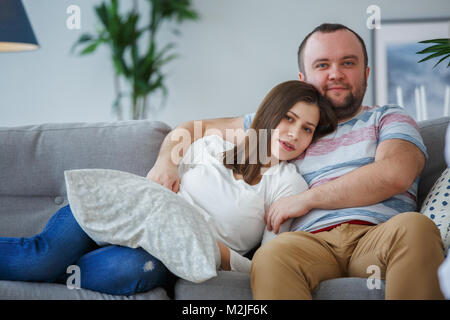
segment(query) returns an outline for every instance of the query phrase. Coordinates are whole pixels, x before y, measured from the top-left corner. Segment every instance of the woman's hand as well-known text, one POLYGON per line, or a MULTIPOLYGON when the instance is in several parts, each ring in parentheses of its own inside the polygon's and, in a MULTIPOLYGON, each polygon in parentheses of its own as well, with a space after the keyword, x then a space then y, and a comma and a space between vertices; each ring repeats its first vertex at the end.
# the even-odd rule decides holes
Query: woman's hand
POLYGON ((271 205, 265 215, 264 219, 267 226, 268 231, 273 231, 277 234, 279 230, 281 224, 288 219, 298 217, 307 214, 312 208, 309 204, 307 191, 293 196, 284 197, 277 200, 271 205))
POLYGON ((159 184, 163 186, 176 193, 179 191, 180 180, 178 172, 178 167, 172 163, 164 163, 157 160, 152 169, 147 174, 146 178, 159 184))

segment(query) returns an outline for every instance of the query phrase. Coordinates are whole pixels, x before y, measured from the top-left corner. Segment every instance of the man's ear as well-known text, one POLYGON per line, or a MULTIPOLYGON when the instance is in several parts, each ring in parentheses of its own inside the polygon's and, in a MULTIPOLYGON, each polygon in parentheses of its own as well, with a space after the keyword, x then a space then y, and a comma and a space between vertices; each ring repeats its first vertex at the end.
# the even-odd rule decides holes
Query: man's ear
POLYGON ((366 83, 368 83, 368 80, 370 72, 370 68, 368 65, 366 68, 366 83))
POLYGON ((305 82, 306 79, 303 73, 301 72, 299 72, 298 76, 299 74, 299 80, 305 82))

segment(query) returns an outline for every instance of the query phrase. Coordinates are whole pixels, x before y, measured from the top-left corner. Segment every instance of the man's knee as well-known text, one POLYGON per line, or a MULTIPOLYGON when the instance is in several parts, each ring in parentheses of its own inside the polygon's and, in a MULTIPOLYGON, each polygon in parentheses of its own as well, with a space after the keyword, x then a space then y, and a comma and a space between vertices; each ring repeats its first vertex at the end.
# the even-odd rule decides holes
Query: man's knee
POLYGON ((279 236, 260 247, 255 253, 253 257, 251 270, 252 276, 268 274, 272 277, 280 272, 285 273, 286 270, 298 267, 298 262, 294 257, 298 256, 299 243, 305 240, 302 233, 297 232, 286 232, 279 235, 279 236))
POLYGON ((413 247, 425 245, 425 246, 433 244, 443 246, 440 232, 435 223, 429 217, 417 212, 404 212, 390 219, 388 222, 393 229, 394 227, 394 232, 402 232, 404 235, 404 240, 411 244, 413 247))
POLYGON ((283 233, 274 239, 266 243, 257 250, 254 255, 252 259, 252 266, 255 265, 255 266, 260 264, 261 261, 261 265, 266 265, 271 262, 276 261, 285 257, 285 251, 288 250, 292 243, 290 241, 288 233, 283 233))
POLYGON ((389 220, 390 224, 396 227, 404 227, 406 230, 417 233, 422 233, 426 234, 439 232, 438 228, 432 220, 426 216, 421 213, 417 212, 406 212, 397 215, 389 220))
POLYGON ((253 294, 255 299, 267 299, 267 293, 272 299, 273 297, 269 295, 275 293, 272 291, 279 291, 272 288, 276 288, 281 284, 279 283, 285 283, 284 279, 291 273, 286 268, 290 269, 289 252, 289 248, 292 240, 286 239, 285 232, 276 238, 266 243, 257 250, 252 258, 251 271, 251 285, 253 294))

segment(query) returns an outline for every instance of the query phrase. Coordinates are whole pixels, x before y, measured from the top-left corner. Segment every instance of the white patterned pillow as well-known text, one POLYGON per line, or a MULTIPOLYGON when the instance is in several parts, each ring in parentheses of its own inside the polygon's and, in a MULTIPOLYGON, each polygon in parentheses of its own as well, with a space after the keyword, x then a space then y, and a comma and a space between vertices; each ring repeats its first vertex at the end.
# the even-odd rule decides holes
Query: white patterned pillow
POLYGON ((129 173, 115 170, 97 169, 65 171, 65 175, 68 199, 74 216, 82 229, 97 243, 107 243, 135 248, 140 247, 159 259, 170 271, 179 277, 197 283, 204 281, 217 275, 215 257, 220 256, 216 242, 205 220, 197 210, 180 196, 156 183, 145 178, 129 173))
POLYGON ((446 255, 450 244, 450 171, 448 167, 436 181, 425 199, 420 212, 422 213, 434 221, 440 231, 444 245, 446 255))

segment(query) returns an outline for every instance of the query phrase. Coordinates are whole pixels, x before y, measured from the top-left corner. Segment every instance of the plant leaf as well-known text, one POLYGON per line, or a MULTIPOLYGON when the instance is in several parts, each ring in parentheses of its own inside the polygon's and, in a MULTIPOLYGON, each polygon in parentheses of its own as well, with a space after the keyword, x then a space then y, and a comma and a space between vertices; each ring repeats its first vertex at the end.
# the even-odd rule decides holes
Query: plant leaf
POLYGON ((434 45, 418 52, 415 53, 417 54, 421 54, 433 52, 437 52, 441 50, 441 49, 445 49, 449 48, 449 45, 439 44, 438 45, 434 45))
POLYGON ((106 29, 109 29, 109 20, 108 11, 106 6, 105 3, 103 3, 99 6, 94 8, 98 17, 106 29))
POLYGON ((450 53, 450 48, 446 50, 441 50, 441 51, 434 54, 430 55, 419 61, 419 63, 425 61, 426 61, 433 58, 438 57, 443 55, 448 54, 450 53))
MULTIPOLYGON (((117 77, 122 76, 130 85, 132 92, 130 93, 134 100, 141 97, 145 97, 154 91, 161 90, 166 97, 167 89, 164 84, 165 77, 161 71, 161 67, 176 58, 177 54, 170 54, 174 44, 170 43, 159 50, 156 36, 159 29, 165 21, 174 20, 181 22, 185 20, 195 20, 199 18, 198 13, 193 9, 192 0, 148 0, 151 9, 145 18, 147 26, 143 27, 138 26, 140 19, 144 14, 136 8, 137 0, 133 1, 133 9, 124 14, 119 11, 120 0, 102 0, 100 4, 94 7, 96 16, 99 22, 93 35, 83 34, 73 46, 72 50, 83 44, 81 55, 85 55, 94 52, 102 42, 108 45, 115 72, 117 77), (142 50, 139 39, 144 35, 148 35, 149 45, 146 51, 142 50)), ((118 92, 112 108, 118 111, 123 93, 118 92)))
POLYGON ((447 46, 450 42, 450 38, 441 38, 439 39, 434 39, 421 41, 418 43, 434 43, 447 44, 447 46))
POLYGON ((84 55, 89 54, 95 51, 97 48, 102 42, 101 40, 98 40, 89 45, 84 49, 81 51, 80 55, 84 55))
POLYGON ((93 36, 89 34, 85 34, 87 33, 83 34, 82 34, 77 41, 79 43, 83 43, 88 41, 93 40, 93 36))
POLYGON ((179 56, 176 54, 172 54, 163 59, 156 61, 155 67, 158 68, 159 68, 171 61, 177 58, 179 56))
POLYGON ((176 46, 172 43, 168 43, 164 48, 160 50, 154 58, 153 61, 157 62, 158 61, 171 49, 172 49, 176 46))
MULTIPOLYGON (((445 56, 438 61, 433 67, 434 68, 440 63, 447 58, 450 57, 450 54, 449 54, 445 56)), ((449 64, 450 66, 450 61, 449 64)))
POLYGON ((73 53, 74 53, 75 50, 79 45, 89 41, 91 41, 93 40, 93 36, 89 34, 82 34, 76 42, 75 42, 71 48, 70 52, 73 53))
POLYGON ((118 1, 116 0, 111 0, 111 3, 110 10, 113 14, 117 14, 119 9, 118 1))
POLYGON ((173 43, 169 43, 154 56, 154 50, 156 46, 153 44, 150 46, 149 51, 143 58, 140 62, 139 67, 140 75, 147 81, 151 77, 152 73, 156 72, 160 66, 162 57, 171 49, 175 47, 173 43))
POLYGON ((150 86, 150 90, 147 92, 151 92, 159 88, 163 87, 163 82, 164 78, 163 74, 159 73, 158 74, 157 78, 150 86))

